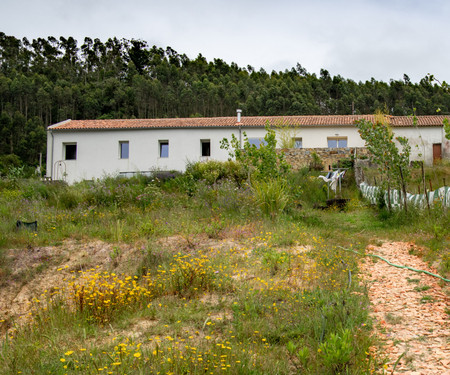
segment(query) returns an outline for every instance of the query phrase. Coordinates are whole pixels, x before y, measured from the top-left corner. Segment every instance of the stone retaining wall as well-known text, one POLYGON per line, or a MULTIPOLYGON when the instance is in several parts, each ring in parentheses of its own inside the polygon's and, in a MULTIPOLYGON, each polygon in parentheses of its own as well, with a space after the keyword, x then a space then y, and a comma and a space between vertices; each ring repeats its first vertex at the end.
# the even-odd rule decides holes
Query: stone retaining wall
POLYGON ((322 162, 324 170, 329 170, 333 164, 337 164, 340 159, 347 159, 356 154, 357 157, 367 157, 369 154, 367 148, 357 148, 351 147, 349 148, 312 148, 290 149, 276 150, 279 152, 284 152, 287 163, 291 165, 294 170, 297 170, 309 166, 313 159, 311 154, 316 153, 322 162))

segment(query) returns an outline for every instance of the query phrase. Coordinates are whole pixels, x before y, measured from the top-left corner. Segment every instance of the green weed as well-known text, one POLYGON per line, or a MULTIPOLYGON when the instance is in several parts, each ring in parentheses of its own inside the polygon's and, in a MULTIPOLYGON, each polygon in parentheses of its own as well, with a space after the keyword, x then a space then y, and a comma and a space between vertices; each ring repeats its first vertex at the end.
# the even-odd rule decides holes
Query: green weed
POLYGON ((421 296, 420 303, 432 303, 434 302, 434 298, 431 296, 426 295, 422 297, 421 296))
POLYGON ((263 214, 274 220, 278 216, 283 212, 289 203, 290 199, 289 193, 285 182, 280 179, 272 179, 270 180, 253 182, 252 187, 255 195, 256 203, 261 210, 263 214))
POLYGON ((414 291, 420 292, 425 291, 430 289, 431 287, 427 285, 422 285, 424 286, 418 286, 414 288, 414 291))
POLYGON ((349 364, 354 348, 353 349, 351 330, 345 329, 337 333, 331 333, 324 343, 319 346, 319 354, 327 368, 331 368, 335 373, 341 373, 349 364))
POLYGON ((385 316, 386 321, 391 324, 398 324, 402 322, 402 317, 395 315, 391 313, 387 313, 385 316))

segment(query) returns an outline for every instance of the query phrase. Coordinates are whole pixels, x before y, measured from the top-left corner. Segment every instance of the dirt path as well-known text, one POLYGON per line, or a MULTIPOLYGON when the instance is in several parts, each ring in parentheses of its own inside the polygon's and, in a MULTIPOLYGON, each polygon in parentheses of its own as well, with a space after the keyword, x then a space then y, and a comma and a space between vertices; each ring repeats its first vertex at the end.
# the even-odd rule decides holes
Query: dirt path
MULTIPOLYGON (((385 343, 385 352, 389 359, 386 374, 429 374, 450 375, 450 346, 449 295, 450 285, 441 286, 438 279, 428 275, 390 266, 385 262, 372 258, 366 257, 366 262, 362 266, 363 274, 369 288, 369 296, 372 306, 372 315, 375 320, 375 325, 377 333, 385 343)), ((437 273, 418 257, 410 254, 412 243, 386 243, 379 247, 370 246, 367 252, 379 255, 393 263, 431 272, 437 273)))

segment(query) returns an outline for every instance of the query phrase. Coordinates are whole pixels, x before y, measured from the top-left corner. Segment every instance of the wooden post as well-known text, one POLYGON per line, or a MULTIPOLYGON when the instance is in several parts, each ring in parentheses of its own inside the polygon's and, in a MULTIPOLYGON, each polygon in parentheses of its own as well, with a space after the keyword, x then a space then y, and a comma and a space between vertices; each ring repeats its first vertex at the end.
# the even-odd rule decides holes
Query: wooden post
POLYGON ((403 197, 404 203, 404 208, 406 214, 407 212, 407 201, 406 190, 406 186, 403 175, 402 169, 403 168, 399 167, 402 184, 403 197))
POLYGON ((430 206, 427 192, 425 178, 424 169, 424 165, 422 160, 421 164, 422 180, 422 181, 424 189, 424 192, 427 204, 428 209, 430 212, 430 206))
POLYGON ((388 209, 390 213, 392 210, 391 200, 390 193, 390 180, 388 179, 387 191, 388 201, 388 209))

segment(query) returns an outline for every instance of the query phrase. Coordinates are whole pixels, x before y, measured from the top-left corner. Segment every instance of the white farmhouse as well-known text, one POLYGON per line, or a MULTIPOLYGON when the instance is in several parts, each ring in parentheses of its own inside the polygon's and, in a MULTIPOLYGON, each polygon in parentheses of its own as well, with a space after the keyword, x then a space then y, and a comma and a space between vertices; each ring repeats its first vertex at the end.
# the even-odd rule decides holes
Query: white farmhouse
MULTIPOLYGON (((220 148, 220 143, 223 138, 230 139, 232 134, 242 141, 245 133, 251 143, 259 144, 265 133, 265 125, 289 125, 296 128, 295 148, 356 148, 365 146, 354 124, 357 120, 363 119, 374 121, 374 115, 322 116, 279 116, 241 117, 238 109, 238 117, 198 118, 143 119, 111 120, 67 120, 48 127, 47 152, 47 177, 53 180, 63 179, 70 183, 86 179, 99 178, 106 175, 144 173, 154 170, 171 170, 184 171, 186 163, 211 159, 220 160, 228 160, 228 152, 220 148)), ((420 116, 415 127, 411 117, 401 116, 389 116, 390 123, 396 136, 404 136, 408 138, 412 147, 412 160, 417 159, 425 160, 426 164, 432 164, 434 159, 450 156, 450 142, 446 140, 442 123, 444 116, 420 116)))

